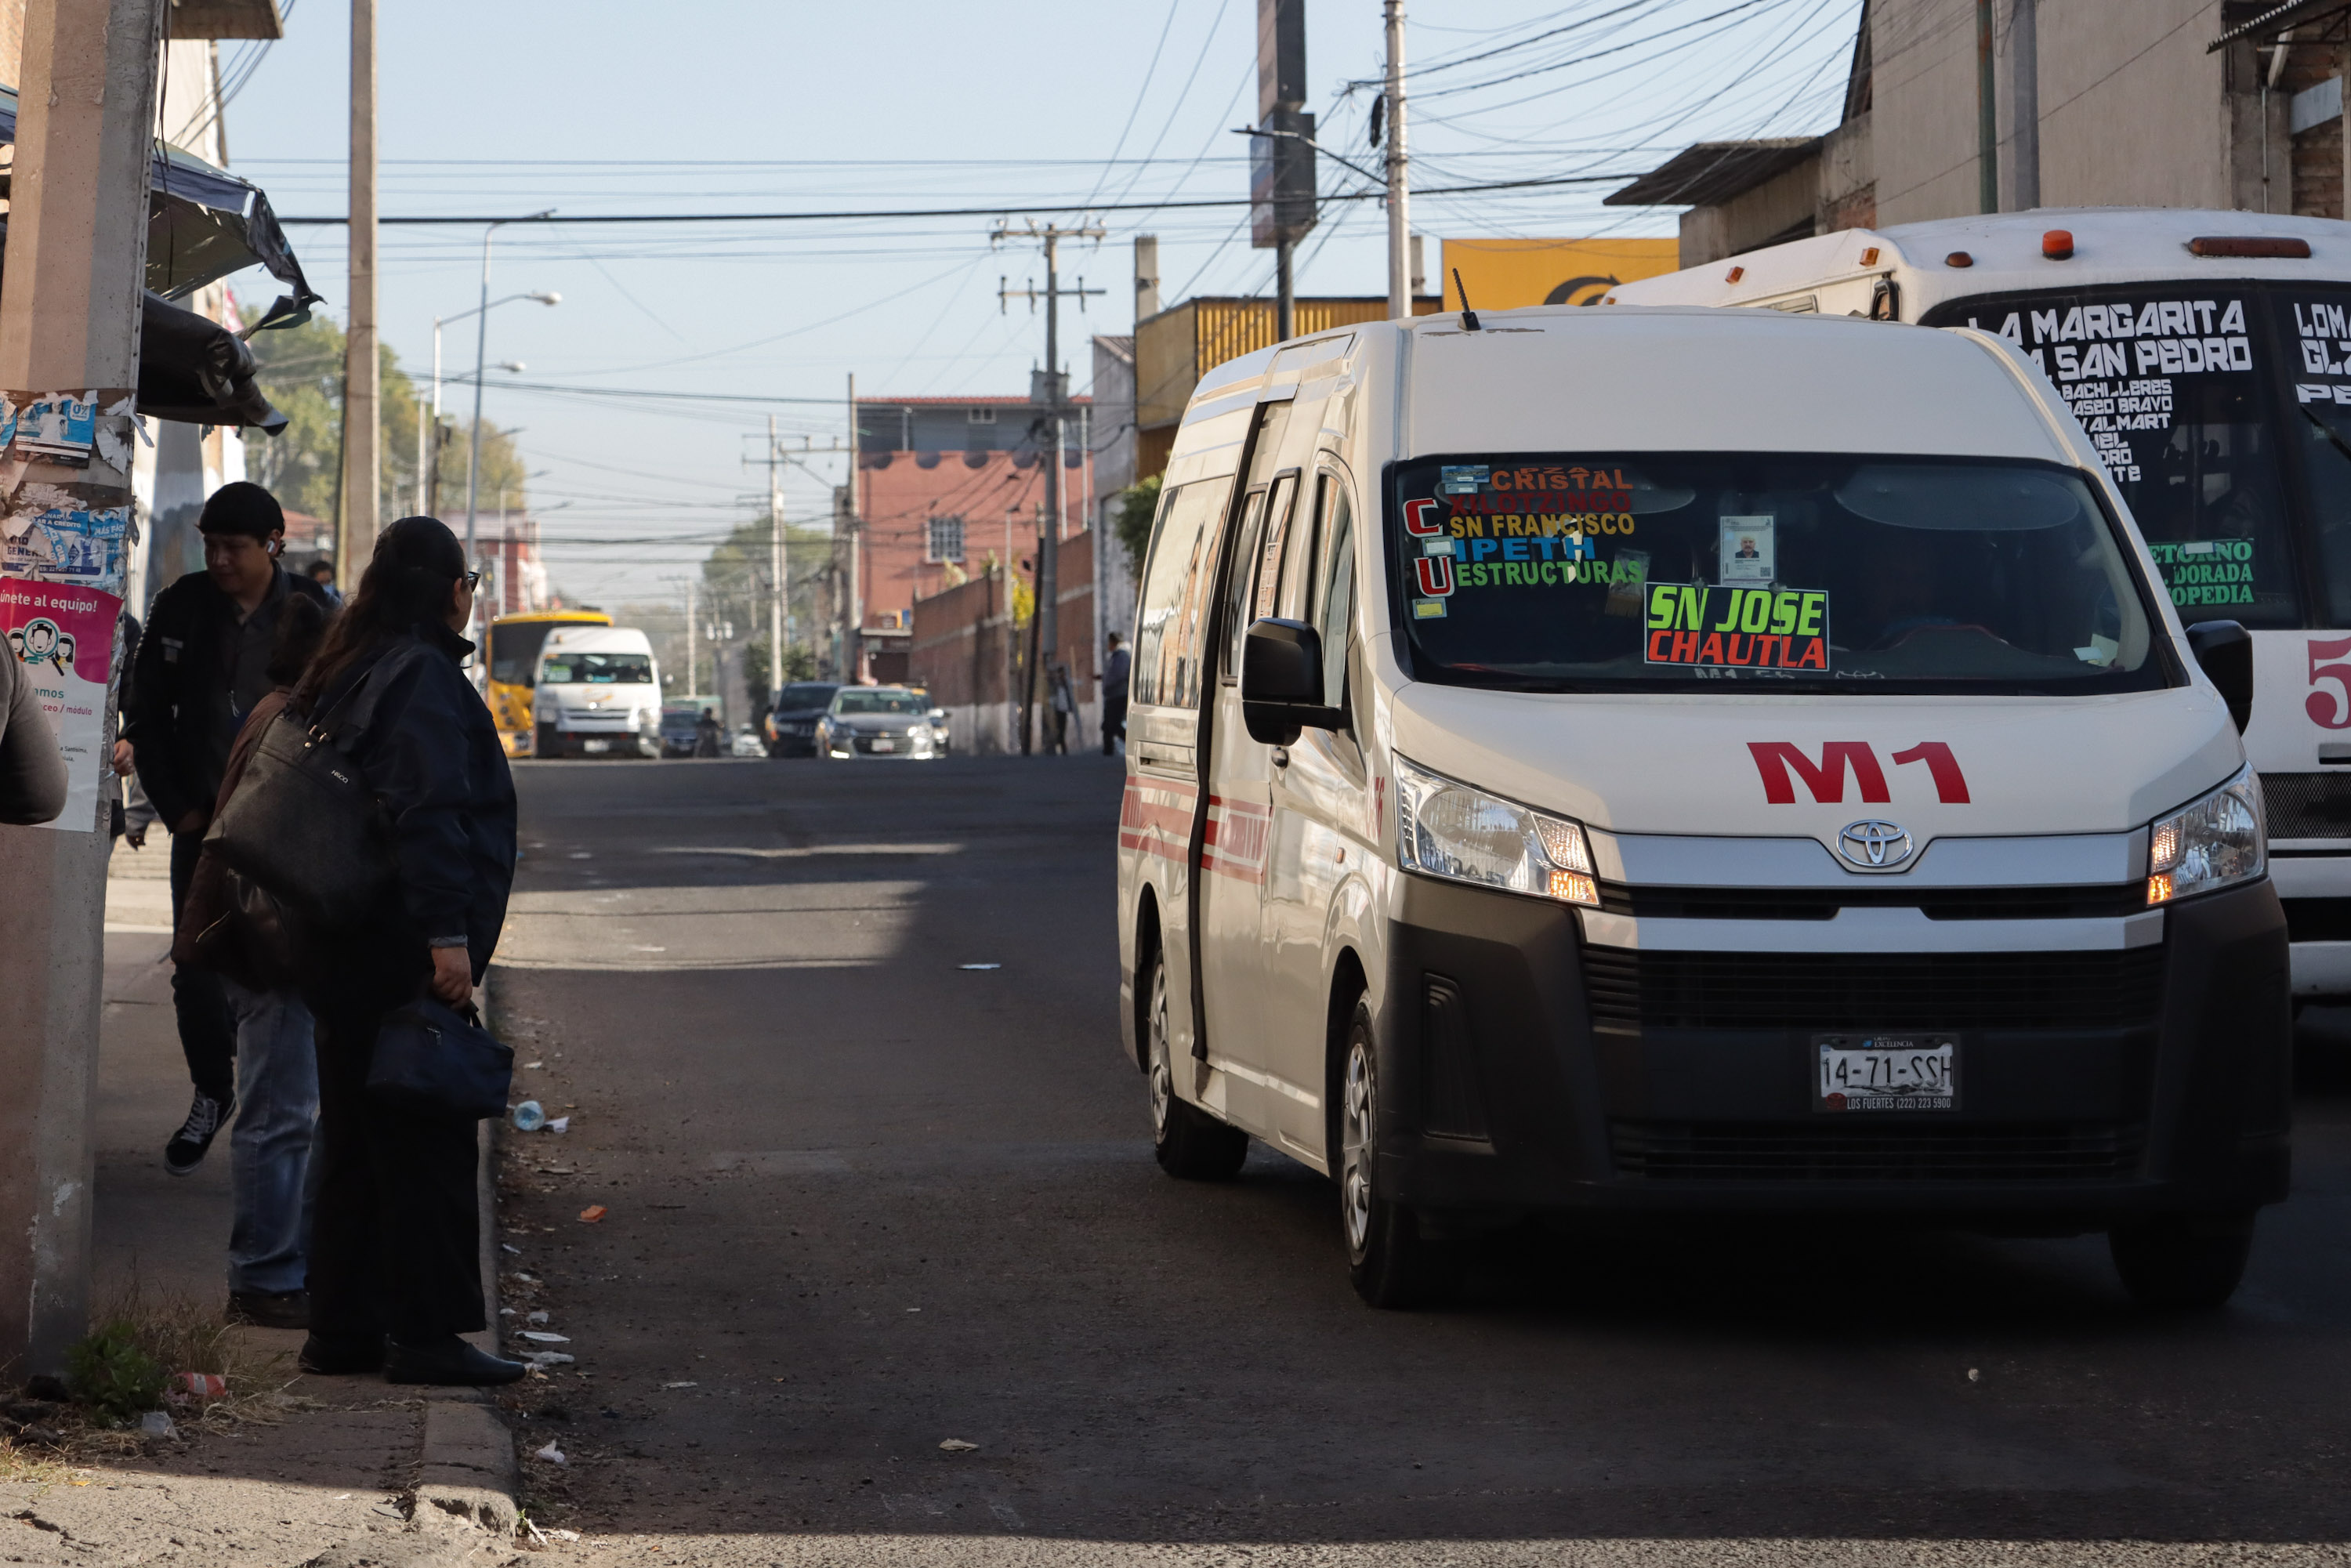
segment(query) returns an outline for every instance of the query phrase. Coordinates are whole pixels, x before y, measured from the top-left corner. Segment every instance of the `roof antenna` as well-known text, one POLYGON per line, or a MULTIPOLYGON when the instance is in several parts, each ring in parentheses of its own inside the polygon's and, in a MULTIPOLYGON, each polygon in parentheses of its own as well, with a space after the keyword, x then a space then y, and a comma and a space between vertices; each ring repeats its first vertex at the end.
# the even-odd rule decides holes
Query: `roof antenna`
POLYGON ((1462 328, 1466 331, 1480 331, 1480 324, 1475 312, 1470 307, 1458 267, 1452 269, 1453 277, 1463 304, 1461 314, 1462 328))

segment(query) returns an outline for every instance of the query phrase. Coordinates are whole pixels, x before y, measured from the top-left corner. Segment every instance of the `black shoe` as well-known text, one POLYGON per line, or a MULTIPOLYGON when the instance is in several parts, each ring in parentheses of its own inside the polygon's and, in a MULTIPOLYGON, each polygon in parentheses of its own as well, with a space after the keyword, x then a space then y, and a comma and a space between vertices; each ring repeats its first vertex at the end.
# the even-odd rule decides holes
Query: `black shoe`
POLYGON ((201 1165, 216 1135, 233 1115, 236 1103, 234 1091, 219 1100, 199 1090, 194 1095, 187 1119, 181 1129, 168 1142, 163 1155, 168 1173, 177 1176, 190 1175, 201 1165))
POLYGON ((453 1334, 424 1345, 411 1345, 391 1341, 384 1375, 389 1383, 455 1386, 484 1386, 508 1384, 523 1378, 528 1369, 525 1364, 487 1354, 453 1334))
POLYGON ((308 1329, 309 1325, 309 1301, 306 1290, 279 1292, 232 1291, 225 1319, 232 1324, 246 1324, 280 1329, 308 1329))
POLYGON ((313 1332, 308 1336, 298 1356, 298 1366, 305 1373, 326 1375, 353 1375, 381 1372, 385 1365, 387 1342, 380 1334, 340 1340, 324 1338, 313 1332))

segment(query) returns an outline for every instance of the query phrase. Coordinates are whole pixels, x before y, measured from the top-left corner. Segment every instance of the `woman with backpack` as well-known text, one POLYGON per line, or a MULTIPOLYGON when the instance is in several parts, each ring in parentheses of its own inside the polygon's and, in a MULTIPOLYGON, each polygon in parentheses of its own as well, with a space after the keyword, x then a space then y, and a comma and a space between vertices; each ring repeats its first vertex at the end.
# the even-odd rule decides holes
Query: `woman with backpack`
POLYGON ((369 1093, 369 1071, 387 1014, 426 993, 453 1007, 464 1007, 486 967, 505 915, 516 857, 516 793, 491 714, 462 669, 476 581, 455 536, 436 518, 410 516, 382 530, 366 571, 296 690, 290 710, 331 733, 385 814, 392 870, 390 890, 360 920, 329 930, 296 924, 299 988, 316 1019, 319 1076, 319 1173, 309 1269, 310 1331, 298 1360, 306 1371, 329 1375, 381 1371, 394 1383, 488 1385, 519 1379, 525 1365, 475 1350, 458 1336, 486 1327, 478 1258, 476 1123, 469 1116, 397 1106, 369 1093))

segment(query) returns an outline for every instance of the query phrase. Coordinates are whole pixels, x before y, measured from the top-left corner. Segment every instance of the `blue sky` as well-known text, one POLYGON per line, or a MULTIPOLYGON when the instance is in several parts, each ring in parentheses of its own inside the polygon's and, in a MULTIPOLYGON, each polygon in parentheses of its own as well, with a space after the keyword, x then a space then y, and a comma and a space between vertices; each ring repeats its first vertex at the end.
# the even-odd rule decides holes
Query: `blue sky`
MULTIPOLYGON (((971 207, 1020 221, 1029 203, 1238 198, 1247 192, 1246 141, 1227 131, 1255 118, 1255 0, 1035 0, 1019 7, 925 3, 826 5, 677 0, 658 8, 599 0, 408 0, 381 6, 381 207, 386 214, 661 213, 971 207)), ((500 230, 491 293, 555 289, 561 305, 508 304, 491 315, 489 360, 523 361, 522 375, 488 378, 486 417, 519 429, 555 578, 575 599, 658 599, 695 567, 713 536, 758 509, 765 420, 821 449, 842 435, 845 375, 866 395, 1025 393, 1043 329, 1022 304, 999 311, 998 284, 1042 277, 1034 247, 990 248, 990 216, 500 230), (778 401, 707 403, 627 395, 664 391, 778 401), (501 388, 499 380, 598 392, 501 388)), ((1696 140, 1817 131, 1836 120, 1859 0, 1462 0, 1410 6, 1407 60, 1433 68, 1416 82, 1411 141, 1420 186, 1644 171, 1696 140)), ((290 216, 344 211, 349 8, 333 0, 285 0, 287 37, 254 60, 255 45, 223 45, 225 67, 250 70, 226 114, 231 162, 290 216)), ((1159 235, 1164 297, 1270 292, 1271 253, 1252 251, 1238 209, 1104 213, 1105 241, 1065 254, 1064 270, 1110 292, 1064 318, 1064 355, 1081 391, 1090 374, 1085 334, 1131 329, 1131 238, 1159 235)), ((408 368, 429 365, 432 321, 475 302, 482 232, 452 227, 383 230, 382 332, 408 368)), ((1604 208, 1604 183, 1415 201, 1414 229, 1432 236, 1671 234, 1673 214, 1604 208)), ((1379 0, 1309 0, 1309 74, 1323 145, 1370 166, 1364 120, 1383 54, 1379 0)), ((1384 213, 1363 202, 1333 205, 1301 250, 1302 293, 1384 293, 1384 213)), ((306 268, 340 318, 345 262, 340 229, 292 227, 306 268)), ((819 455, 786 479, 788 515, 818 520, 840 460, 819 455)), ((471 322, 449 329, 445 361, 470 368, 471 322)), ((1364 183, 1326 161, 1325 195, 1364 183)))

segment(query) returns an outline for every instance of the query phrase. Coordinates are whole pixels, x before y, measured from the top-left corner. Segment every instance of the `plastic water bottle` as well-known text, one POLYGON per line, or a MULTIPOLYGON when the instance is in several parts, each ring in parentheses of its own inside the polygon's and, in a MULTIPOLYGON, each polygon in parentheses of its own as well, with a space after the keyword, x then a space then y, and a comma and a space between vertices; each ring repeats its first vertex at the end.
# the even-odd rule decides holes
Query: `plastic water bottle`
POLYGON ((527 1100, 515 1106, 512 1113, 512 1123, 517 1132, 531 1133, 540 1130, 546 1124, 547 1119, 541 1104, 534 1100, 527 1100))

